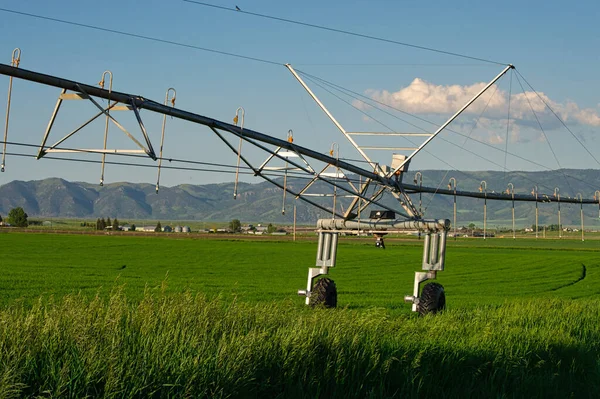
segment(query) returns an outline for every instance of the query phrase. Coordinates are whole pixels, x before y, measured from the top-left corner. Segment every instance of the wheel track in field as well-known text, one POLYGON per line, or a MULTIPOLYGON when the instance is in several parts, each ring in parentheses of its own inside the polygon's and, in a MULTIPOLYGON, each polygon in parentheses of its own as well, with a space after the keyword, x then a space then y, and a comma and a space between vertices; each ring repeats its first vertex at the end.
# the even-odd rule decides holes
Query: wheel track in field
POLYGON ((569 287, 578 283, 586 278, 587 273, 587 269, 585 265, 586 264, 581 264, 582 268, 581 274, 579 278, 571 282, 558 287, 550 291, 555 291, 559 290, 563 288, 569 287))

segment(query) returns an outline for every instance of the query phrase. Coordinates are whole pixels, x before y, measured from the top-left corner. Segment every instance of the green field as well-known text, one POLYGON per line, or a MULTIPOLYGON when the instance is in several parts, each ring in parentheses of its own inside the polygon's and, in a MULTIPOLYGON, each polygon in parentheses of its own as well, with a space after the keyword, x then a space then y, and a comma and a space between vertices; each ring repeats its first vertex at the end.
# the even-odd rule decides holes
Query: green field
MULTIPOLYGON (((97 293, 106 298, 113 287, 123 285, 125 294, 132 300, 140 299, 146 289, 157 290, 165 284, 171 293, 189 290, 210 295, 234 296, 239 300, 254 302, 289 300, 302 303, 295 293, 306 286, 307 267, 314 267, 316 252, 316 241, 291 242, 233 239, 227 240, 192 238, 174 235, 152 237, 99 235, 30 234, 12 233, 0 235, 3 250, 0 268, 3 288, 0 293, 0 303, 5 305, 20 298, 30 303, 41 295, 61 297, 66 294, 79 293, 92 297, 97 293)), ((446 287, 449 308, 462 308, 483 305, 497 305, 516 298, 550 297, 569 298, 596 297, 600 292, 600 245, 599 241, 556 240, 468 239, 448 242, 447 269, 439 274, 439 281, 446 287), (586 277, 579 282, 585 267, 586 277)), ((407 312, 409 307, 402 303, 403 295, 411 293, 414 273, 421 268, 422 241, 388 240, 386 251, 376 249, 370 240, 341 239, 338 252, 338 266, 330 272, 338 287, 339 306, 354 308, 383 307, 407 312)))
POLYGON ((447 311, 437 316, 417 317, 401 299, 412 291, 414 272, 420 269, 421 241, 387 240, 387 250, 377 250, 371 241, 341 238, 337 266, 329 274, 338 286, 338 310, 308 309, 294 292, 305 287, 307 268, 315 265, 316 241, 264 241, 134 236, 1 233, 0 278, 0 396, 115 397, 179 396, 202 397, 370 397, 594 397, 600 388, 600 251, 599 241, 490 239, 449 241, 445 271, 438 275, 447 292, 447 311))

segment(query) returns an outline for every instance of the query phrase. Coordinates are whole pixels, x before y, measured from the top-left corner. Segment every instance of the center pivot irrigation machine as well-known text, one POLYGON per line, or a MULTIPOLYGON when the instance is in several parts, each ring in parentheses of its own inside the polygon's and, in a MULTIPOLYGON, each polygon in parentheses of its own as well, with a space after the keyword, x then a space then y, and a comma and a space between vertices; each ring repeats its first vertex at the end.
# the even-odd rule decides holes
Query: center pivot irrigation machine
POLYGON ((336 266, 338 239, 341 233, 359 234, 368 233, 376 236, 377 247, 384 247, 383 237, 387 234, 410 230, 417 231, 424 236, 424 247, 421 267, 423 271, 415 273, 413 292, 403 298, 412 305, 412 310, 423 314, 437 312, 445 307, 445 291, 439 283, 431 282, 421 288, 424 282, 435 279, 438 272, 444 270, 447 237, 452 223, 447 219, 424 219, 421 209, 413 204, 409 194, 426 192, 446 195, 510 201, 565 202, 584 204, 600 202, 600 191, 596 199, 564 198, 554 195, 520 195, 513 192, 499 193, 456 191, 456 182, 448 190, 419 185, 416 178, 413 184, 406 183, 404 179, 412 159, 500 78, 515 67, 508 65, 433 133, 391 132, 348 132, 334 117, 301 77, 306 75, 287 64, 285 66, 363 159, 354 162, 340 159, 339 148, 334 145, 328 155, 294 143, 292 130, 288 132, 286 140, 245 128, 243 107, 237 109, 233 124, 175 108, 175 90, 171 88, 166 92, 164 103, 155 102, 138 95, 112 91, 112 74, 106 70, 98 86, 81 83, 20 68, 20 50, 15 50, 11 65, 0 64, 0 73, 9 77, 8 101, 3 145, 2 172, 6 167, 7 144, 22 145, 8 140, 13 77, 61 89, 35 158, 39 159, 56 157, 56 153, 91 153, 101 155, 101 173, 100 184, 104 184, 104 167, 107 154, 149 158, 157 163, 158 173, 155 191, 159 191, 166 123, 168 116, 208 127, 237 157, 234 198, 238 196, 239 169, 243 167, 283 190, 284 212, 287 193, 331 214, 331 218, 321 219, 317 222, 318 243, 316 266, 309 268, 306 288, 297 292, 305 297, 307 305, 337 306, 337 293, 335 283, 328 278, 314 279, 328 274, 330 268, 336 266), (94 116, 48 146, 56 118, 65 101, 88 101, 97 111, 94 116), (99 149, 70 148, 64 146, 68 140, 98 118, 105 118, 103 147, 99 149), (155 152, 151 139, 140 114, 142 109, 163 115, 159 154, 155 152), (107 149, 107 134, 113 124, 135 144, 136 149, 107 149), (132 112, 140 129, 138 136, 126 129, 114 116, 117 111, 132 112), (357 136, 375 136, 392 141, 392 145, 377 147, 357 144, 357 136), (245 143, 268 154, 267 160, 255 162, 242 150, 245 143), (390 166, 373 161, 369 151, 383 151, 389 154, 390 166), (304 177, 308 182, 300 191, 289 185, 288 177, 304 177), (352 199, 345 212, 338 212, 336 202, 338 194, 352 199), (315 182, 322 182, 333 188, 333 194, 314 193, 315 182), (399 136, 411 141, 423 140, 410 147, 400 147, 394 142, 399 136), (385 192, 396 198, 396 206, 389 206, 380 199, 385 192), (333 207, 326 206, 313 197, 333 196, 333 207), (369 218, 360 218, 369 206, 369 218), (102 106, 100 99, 107 100, 102 106))

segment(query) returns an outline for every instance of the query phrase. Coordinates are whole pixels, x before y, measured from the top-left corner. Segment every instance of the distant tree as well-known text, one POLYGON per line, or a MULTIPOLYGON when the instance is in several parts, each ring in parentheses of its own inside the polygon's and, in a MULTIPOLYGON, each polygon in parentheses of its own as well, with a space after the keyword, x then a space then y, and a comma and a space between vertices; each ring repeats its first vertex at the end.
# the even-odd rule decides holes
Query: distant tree
POLYGON ((106 221, 106 223, 105 227, 108 227, 113 225, 112 221, 111 220, 109 216, 106 221))
POLYGON ((160 221, 159 221, 156 226, 154 231, 156 232, 160 232, 162 231, 162 227, 160 221))
POLYGON ((113 221, 113 230, 115 231, 119 230, 119 222, 117 218, 116 217, 113 221))
POLYGON ((104 230, 107 225, 105 220, 103 217, 100 221, 100 226, 99 230, 104 230))
POLYGON ((27 220, 28 216, 25 212, 22 207, 18 207, 11 209, 9 213, 8 214, 8 223, 14 226, 19 227, 26 227, 28 226, 28 222, 27 220))
POLYGON ((133 223, 130 227, 130 231, 135 231, 136 229, 135 223, 134 225, 133 223))
POLYGON ((1 214, 0 216, 0 223, 1 223, 3 219, 2 218, 1 214))
POLYGON ((276 231, 276 227, 274 226, 270 223, 267 227, 267 233, 270 234, 275 232, 276 231))
POLYGON ((468 226, 468 228, 472 230, 476 228, 476 225, 474 223, 470 223, 468 226))
POLYGON ((96 225, 96 230, 101 230, 101 223, 100 218, 97 218, 96 225))
POLYGON ((236 219, 233 219, 229 224, 229 229, 233 232, 240 232, 241 230, 241 224, 240 220, 236 219))

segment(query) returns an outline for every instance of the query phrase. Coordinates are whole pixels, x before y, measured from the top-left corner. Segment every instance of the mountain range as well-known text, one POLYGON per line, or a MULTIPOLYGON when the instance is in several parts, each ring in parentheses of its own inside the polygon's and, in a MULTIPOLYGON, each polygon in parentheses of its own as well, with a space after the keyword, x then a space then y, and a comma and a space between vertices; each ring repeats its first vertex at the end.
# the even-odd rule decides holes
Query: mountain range
MULTIPOLYGON (((154 185, 124 182, 107 184, 103 186, 80 182, 70 182, 57 177, 34 181, 13 181, 0 187, 0 215, 6 215, 13 207, 22 206, 30 217, 51 217, 93 219, 100 217, 117 217, 121 220, 131 219, 221 221, 228 221, 235 218, 245 222, 291 223, 293 219, 293 205, 297 205, 297 223, 313 224, 319 217, 327 217, 331 214, 298 200, 288 193, 286 200, 286 213, 282 215, 283 201, 282 190, 267 182, 239 184, 237 200, 233 198, 234 183, 195 185, 184 184, 172 187, 162 187, 157 194, 154 185)), ((422 171, 423 186, 446 188, 450 177, 456 177, 458 190, 477 191, 481 181, 486 181, 488 193, 505 191, 509 181, 514 185, 516 193, 530 193, 536 184, 540 194, 552 195, 555 186, 559 186, 562 198, 573 197, 580 192, 586 198, 592 198, 596 189, 600 189, 600 170, 587 169, 534 172, 500 172, 492 171, 470 172, 451 172, 435 170, 422 171)), ((421 205, 426 217, 453 219, 453 196, 422 194, 421 205)), ((457 225, 483 224, 483 200, 458 197, 457 202, 457 225)), ((489 200, 487 206, 488 226, 511 226, 511 202, 489 200)), ((529 226, 534 223, 534 203, 516 202, 515 207, 515 216, 518 226, 529 226)), ((562 225, 580 225, 579 205, 566 203, 561 206, 562 225)), ((557 224, 557 204, 539 204, 540 225, 557 224)), ((585 226, 600 226, 598 207, 594 205, 584 205, 585 226)), ((332 194, 334 189, 323 183, 316 183, 311 189, 313 193, 332 194)), ((298 192, 307 183, 303 180, 288 179, 288 186, 298 192)), ((351 199, 343 196, 344 192, 338 189, 337 205, 346 208, 351 199)), ((332 209, 333 197, 321 197, 320 202, 328 208, 332 209)), ((419 208, 419 194, 412 194, 413 203, 419 208)), ((383 201, 391 205, 396 202, 391 196, 383 201)), ((412 173, 408 179, 412 183, 412 173)))

